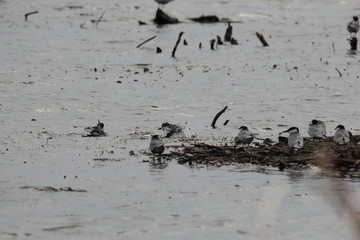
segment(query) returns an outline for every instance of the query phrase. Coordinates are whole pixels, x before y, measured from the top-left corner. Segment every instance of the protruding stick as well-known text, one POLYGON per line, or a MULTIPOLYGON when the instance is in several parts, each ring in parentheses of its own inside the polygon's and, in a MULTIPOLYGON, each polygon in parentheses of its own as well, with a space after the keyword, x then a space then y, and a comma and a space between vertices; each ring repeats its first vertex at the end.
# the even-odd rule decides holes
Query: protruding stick
POLYGON ((256 31, 256 35, 259 39, 265 48, 266 47, 270 45, 266 42, 266 41, 262 34, 261 34, 257 32, 256 31))
POLYGON ((28 16, 31 15, 39 13, 38 11, 35 11, 27 13, 25 15, 25 21, 27 21, 28 20, 28 16))
POLYGON ((215 50, 215 46, 216 40, 214 39, 213 38, 210 42, 210 46, 211 50, 215 50))
POLYGON ((217 35, 217 44, 219 45, 223 45, 223 42, 220 36, 217 35))
POLYGON ((146 40, 140 44, 135 48, 138 48, 142 46, 142 45, 154 39, 155 37, 156 39, 156 35, 146 40))
POLYGON ((97 27, 99 23, 102 19, 105 13, 105 11, 103 11, 101 15, 97 21, 96 20, 95 26, 97 27))
POLYGON ((349 39, 348 40, 350 44, 351 48, 352 51, 356 51, 357 49, 357 45, 358 41, 356 37, 351 37, 353 38, 349 39))
POLYGON ((221 111, 217 113, 212 122, 211 127, 214 128, 215 128, 215 125, 218 118, 227 110, 228 106, 225 106, 221 111))
POLYGON ((184 32, 180 32, 176 43, 172 52, 172 57, 175 57, 175 54, 179 43, 180 43, 182 35, 184 34, 184 32))
POLYGON ((339 77, 342 77, 342 75, 340 71, 336 68, 334 69, 339 73, 339 77))

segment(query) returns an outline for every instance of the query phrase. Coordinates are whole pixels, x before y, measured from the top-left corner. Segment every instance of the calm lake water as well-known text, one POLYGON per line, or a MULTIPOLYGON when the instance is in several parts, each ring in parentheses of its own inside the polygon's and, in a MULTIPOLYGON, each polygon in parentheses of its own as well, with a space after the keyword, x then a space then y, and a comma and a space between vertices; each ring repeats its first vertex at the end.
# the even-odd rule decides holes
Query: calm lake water
MULTIPOLYGON (((309 122, 317 117, 328 125, 328 135, 332 135, 336 126, 341 123, 355 134, 360 132, 358 100, 360 68, 359 54, 349 51, 347 24, 360 10, 359 1, 257 0, 253 1, 177 0, 164 6, 164 11, 181 20, 181 24, 158 27, 152 24, 158 4, 149 0, 127 1, 123 0, 93 1, 0 0, 0 122, 1 126, 0 157, 0 237, 6 239, 263 239, 358 239, 349 213, 343 209, 337 195, 348 196, 357 202, 355 212, 359 212, 360 189, 358 176, 341 176, 318 169, 280 172, 276 169, 245 165, 213 167, 179 165, 173 160, 162 166, 151 165, 147 149, 151 134, 163 134, 158 129, 164 121, 185 124, 197 137, 196 141, 220 145, 231 141, 242 124, 262 138, 268 137, 276 140, 279 132, 296 125, 305 137, 309 122), (187 19, 205 14, 240 22, 233 24, 233 35, 239 42, 238 46, 224 45, 210 51, 210 40, 224 35, 227 23, 197 24, 187 19), (105 123, 106 138, 82 138, 83 128, 97 124, 98 119, 105 123), (180 31, 189 45, 179 44, 175 59, 170 56, 180 31), (230 108, 219 118, 216 130, 210 127, 213 116, 225 106, 230 108), (81 192, 60 192, 38 191, 45 187, 62 188, 67 186, 81 192), (255 35, 256 31, 262 33, 271 46, 264 49, 255 35), (140 48, 135 46, 153 36, 157 37, 140 48), (39 11, 24 21, 24 13, 39 11), (156 54, 156 47, 162 48, 162 54, 156 54), (221 126, 225 120, 229 120, 228 126, 221 126), (140 27, 138 21, 149 23, 140 27), (103 13, 102 21, 95 24, 103 13)), ((182 140, 167 140, 167 145, 180 145, 182 140)))

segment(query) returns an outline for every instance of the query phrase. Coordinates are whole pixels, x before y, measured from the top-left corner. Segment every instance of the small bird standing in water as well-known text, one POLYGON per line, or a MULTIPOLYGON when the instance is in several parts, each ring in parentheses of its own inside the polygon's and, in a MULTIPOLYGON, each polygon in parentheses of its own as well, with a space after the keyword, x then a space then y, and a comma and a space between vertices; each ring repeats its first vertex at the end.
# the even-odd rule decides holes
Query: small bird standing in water
POLYGON ((154 154, 162 154, 164 151, 165 150, 164 143, 159 137, 158 135, 152 135, 151 140, 149 146, 149 150, 154 154))
POLYGON ((352 34, 353 32, 356 38, 356 34, 359 30, 359 20, 357 16, 354 16, 352 21, 347 25, 347 30, 349 31, 350 35, 351 38, 352 36, 352 34))
POLYGON ((322 139, 326 137, 326 126, 323 121, 319 120, 313 119, 311 123, 309 125, 308 133, 311 138, 318 139, 322 139))
POLYGON ((156 1, 159 5, 159 9, 160 7, 161 4, 164 8, 164 5, 172 1, 175 1, 173 0, 155 0, 155 3, 156 1))
POLYGON ((248 127, 244 126, 242 126, 238 129, 240 129, 240 132, 239 132, 237 137, 235 137, 234 141, 236 145, 244 144, 248 145, 253 141, 254 137, 254 136, 248 129, 248 127))
POLYGON ((348 131, 347 131, 343 125, 339 125, 334 129, 337 130, 334 135, 334 142, 339 145, 344 145, 349 143, 350 141, 350 135, 348 131))
POLYGON ((88 134, 84 136, 86 137, 97 137, 106 136, 106 133, 104 131, 104 123, 103 123, 98 120, 98 124, 95 126, 91 127, 87 127, 84 129, 87 133, 88 134))
POLYGON ((303 147, 303 139, 299 132, 299 129, 296 127, 292 127, 287 130, 280 133, 285 133, 285 132, 289 133, 288 141, 288 145, 292 148, 299 149, 303 147))

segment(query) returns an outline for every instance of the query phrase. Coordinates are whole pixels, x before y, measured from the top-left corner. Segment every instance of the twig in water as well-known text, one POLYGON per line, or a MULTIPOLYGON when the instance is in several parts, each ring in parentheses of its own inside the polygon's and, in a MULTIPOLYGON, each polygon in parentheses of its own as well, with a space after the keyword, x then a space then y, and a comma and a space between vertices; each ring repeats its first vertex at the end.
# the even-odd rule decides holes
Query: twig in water
POLYGON ((228 124, 229 120, 227 120, 222 124, 225 126, 228 124))
POLYGON ((218 118, 227 110, 228 106, 225 106, 221 111, 217 113, 212 122, 211 125, 212 128, 215 128, 215 125, 218 118))
POLYGON ((155 37, 156 39, 156 35, 146 40, 140 44, 135 48, 138 48, 142 46, 142 45, 154 39, 155 37))
POLYGON ((265 47, 269 46, 262 34, 261 34, 257 32, 256 31, 256 35, 263 45, 265 47))
POLYGON ((185 32, 180 32, 176 43, 172 52, 172 57, 175 57, 175 55, 178 45, 180 42, 181 38, 184 33, 185 32))
POLYGON ((35 11, 27 13, 25 15, 25 21, 27 21, 28 20, 28 16, 31 15, 39 13, 38 11, 35 11))
POLYGON ((339 73, 339 77, 342 77, 342 75, 340 71, 336 68, 334 69, 339 73))
POLYGON ((99 23, 102 19, 105 13, 105 11, 103 11, 103 12, 97 21, 96 20, 95 26, 97 27, 99 23))
POLYGON ((229 42, 231 41, 232 33, 232 27, 230 23, 231 22, 228 22, 228 26, 225 33, 224 40, 225 42, 229 42))

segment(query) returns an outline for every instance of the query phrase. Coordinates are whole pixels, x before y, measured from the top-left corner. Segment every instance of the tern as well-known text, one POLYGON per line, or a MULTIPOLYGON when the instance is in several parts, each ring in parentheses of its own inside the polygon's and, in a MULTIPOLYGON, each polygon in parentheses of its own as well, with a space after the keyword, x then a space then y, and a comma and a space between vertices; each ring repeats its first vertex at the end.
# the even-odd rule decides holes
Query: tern
POLYGON ((317 139, 321 139, 326 137, 326 126, 323 121, 319 120, 313 119, 309 125, 308 133, 311 138, 317 139))
POLYGON ((156 1, 159 5, 159 8, 161 4, 164 8, 164 5, 170 2, 175 1, 173 0, 155 0, 155 3, 156 1))
POLYGON ((334 135, 334 142, 339 145, 344 145, 350 142, 350 135, 348 131, 347 131, 343 125, 338 125, 335 129, 336 131, 334 135))
POLYGON ((242 126, 238 129, 240 129, 240 133, 239 131, 238 135, 234 140, 236 145, 244 144, 248 145, 253 141, 254 137, 254 136, 248 129, 248 127, 244 126, 242 126))
POLYGON ((303 137, 300 135, 299 130, 297 127, 291 127, 287 130, 282 132, 283 133, 289 133, 288 141, 288 145, 292 148, 299 149, 303 147, 303 137))

